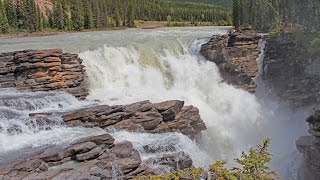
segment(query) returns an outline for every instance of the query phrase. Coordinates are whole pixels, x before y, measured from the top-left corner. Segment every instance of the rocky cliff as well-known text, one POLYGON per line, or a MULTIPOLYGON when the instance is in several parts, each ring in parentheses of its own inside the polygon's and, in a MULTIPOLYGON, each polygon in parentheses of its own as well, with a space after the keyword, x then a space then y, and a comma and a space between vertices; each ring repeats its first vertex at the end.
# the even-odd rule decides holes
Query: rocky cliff
POLYGON ((259 52, 259 48, 258 44, 261 36, 257 35, 254 30, 248 28, 237 31, 231 32, 227 35, 219 36, 213 36, 210 41, 205 44, 201 47, 201 54, 208 60, 216 63, 219 68, 222 78, 228 83, 245 90, 251 92, 255 92, 256 85, 252 79, 258 74, 258 67, 256 59, 258 58, 259 52))
POLYGON ((286 34, 281 36, 276 37, 272 37, 267 40, 265 51, 265 58, 263 64, 263 77, 271 89, 283 100, 287 101, 295 107, 304 106, 316 103, 319 99, 320 81, 320 59, 316 58, 312 58, 306 54, 297 54, 297 49, 305 48, 298 44, 293 35, 289 34, 286 34))
POLYGON ((27 50, 0 54, 0 88, 6 88, 13 87, 19 90, 38 91, 42 91, 63 90, 83 100, 88 95, 88 91, 84 82, 85 80, 85 69, 81 59, 79 58, 77 54, 63 53, 61 49, 52 49, 48 50, 27 50))
MULTIPOLYGON (((295 108, 298 107, 302 107, 319 104, 320 80, 320 59, 316 57, 312 57, 305 51, 300 50, 306 48, 299 44, 294 35, 289 33, 290 34, 284 34, 280 36, 267 38, 267 41, 265 51, 265 58, 263 64, 263 78, 273 93, 277 94, 282 100, 286 101, 295 108)), ((305 167, 300 169, 299 177, 303 179, 317 180, 320 175, 320 107, 317 107, 315 111, 307 120, 310 126, 309 133, 312 135, 301 137, 296 142, 297 149, 306 157, 305 167)))

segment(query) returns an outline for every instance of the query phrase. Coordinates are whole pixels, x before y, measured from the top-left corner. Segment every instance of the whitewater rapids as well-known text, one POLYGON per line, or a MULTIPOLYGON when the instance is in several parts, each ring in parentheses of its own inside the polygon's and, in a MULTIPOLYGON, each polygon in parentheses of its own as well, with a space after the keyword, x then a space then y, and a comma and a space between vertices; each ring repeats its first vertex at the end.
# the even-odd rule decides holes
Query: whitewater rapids
MULTIPOLYGON (((82 107, 99 100, 104 104, 127 104, 139 101, 148 100, 152 102, 159 102, 173 99, 182 100, 188 105, 193 105, 199 108, 201 116, 207 126, 207 130, 203 132, 201 141, 197 143, 183 135, 176 133, 157 134, 135 133, 124 131, 114 131, 110 132, 117 142, 125 140, 131 141, 135 147, 140 153, 143 160, 151 156, 142 149, 144 145, 164 146, 171 143, 177 151, 182 150, 189 154, 193 160, 195 166, 206 166, 216 160, 227 160, 232 167, 233 161, 242 151, 262 142, 265 137, 270 137, 272 141, 271 151, 274 155, 272 165, 285 179, 295 179, 300 157, 295 148, 295 140, 302 135, 306 134, 306 124, 304 120, 309 110, 304 109, 293 112, 285 104, 280 102, 264 88, 258 88, 256 95, 251 94, 222 82, 218 69, 214 63, 206 61, 199 55, 200 47, 214 34, 225 34, 227 28, 201 28, 168 28, 152 30, 130 30, 111 32, 74 33, 67 38, 63 35, 56 36, 59 42, 51 37, 42 37, 42 41, 51 43, 43 43, 41 47, 49 47, 57 45, 70 52, 80 52, 80 57, 84 60, 90 88, 90 94, 87 101, 81 102, 66 94, 54 95, 55 99, 36 104, 34 109, 23 108, 17 119, 10 119, 10 123, 18 123, 25 120, 27 113, 48 108, 52 111, 59 111, 59 109, 82 107), (68 40, 73 42, 67 43, 68 40)), ((57 124, 49 130, 37 130, 24 127, 23 133, 15 136, 0 131, 1 147, 0 152, 5 153, 32 145, 36 147, 46 144, 62 144, 90 134, 100 134, 101 130, 81 128, 76 129, 65 127, 59 124, 59 117, 57 117, 57 124), (25 138, 26 142, 21 142, 18 138, 25 138), (62 141, 63 137, 70 137, 62 141)), ((27 45, 35 45, 39 39, 33 38, 11 40, 11 45, 4 46, 0 44, 0 49, 11 51, 25 48, 17 42, 23 42, 27 45)), ((262 80, 257 77, 256 81, 260 87, 265 87, 262 80)), ((263 57, 263 44, 261 45, 262 53, 257 60, 260 65, 263 57)), ((21 111, 12 101, 13 110, 21 111)), ((0 91, 0 97, 4 97, 6 92, 0 91)), ((1 127, 6 127, 9 123, 0 123, 1 127)), ((0 108, 10 108, 5 105, 0 103, 0 108)), ((33 97, 28 99, 34 103, 33 97)), ((1 118, 8 119, 4 114, 1 118)))

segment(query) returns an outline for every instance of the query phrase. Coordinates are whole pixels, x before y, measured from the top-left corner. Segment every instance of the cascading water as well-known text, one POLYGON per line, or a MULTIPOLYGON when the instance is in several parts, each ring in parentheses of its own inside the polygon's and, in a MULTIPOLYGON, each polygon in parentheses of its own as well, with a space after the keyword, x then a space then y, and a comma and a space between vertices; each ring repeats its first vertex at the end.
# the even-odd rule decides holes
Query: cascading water
POLYGON ((32 153, 36 148, 48 145, 62 145, 87 136, 92 135, 101 134, 103 130, 80 128, 72 128, 63 126, 61 120, 60 116, 54 114, 55 112, 64 111, 92 104, 92 102, 87 102, 85 101, 81 102, 71 95, 62 92, 42 93, 21 92, 11 89, 1 89, 0 92, 0 165, 10 162, 11 157, 13 159, 21 154, 32 153), (49 119, 40 116, 30 117, 28 113, 36 113, 39 112, 48 112, 53 113, 49 121, 49 119))
MULTIPOLYGON (((272 138, 273 167, 286 179, 295 179, 295 161, 298 157, 295 151, 294 142, 297 137, 306 133, 306 128, 303 120, 307 116, 308 108, 292 112, 288 106, 272 96, 270 92, 266 93, 266 87, 259 76, 256 80, 258 87, 256 96, 235 88, 222 82, 218 69, 214 63, 206 61, 199 54, 200 47, 212 34, 226 34, 226 28, 200 27, 202 28, 168 28, 152 30, 137 30, 133 29, 121 31, 77 33, 52 37, 17 39, 4 39, 5 46, 0 44, 0 51, 11 51, 23 49, 28 49, 31 45, 35 48, 53 48, 60 47, 69 52, 81 52, 80 56, 84 61, 90 86, 90 95, 87 101, 78 101, 70 95, 63 93, 21 93, 10 90, 0 90, 0 162, 5 162, 8 155, 18 153, 11 153, 31 147, 35 148, 45 145, 59 145, 71 142, 80 137, 103 133, 101 129, 71 128, 61 125, 60 117, 54 113, 54 122, 38 127, 30 121, 37 120, 29 117, 29 113, 38 112, 57 112, 89 105, 96 100, 102 101, 103 104, 127 104, 148 99, 153 102, 158 102, 173 99, 179 99, 200 109, 200 113, 208 129, 203 133, 201 141, 197 143, 178 133, 169 133, 156 135, 143 133, 135 133, 124 131, 109 131, 117 142, 125 140, 133 142, 134 147, 139 151, 143 160, 159 155, 147 153, 143 147, 147 145, 156 147, 160 149, 159 153, 174 153, 182 150, 191 155, 195 166, 203 166, 211 163, 215 160, 226 160, 232 164, 233 160, 242 151, 261 142, 263 138, 268 137, 272 138)), ((263 58, 263 50, 258 61, 259 63, 263 58)), ((117 175, 119 173, 115 164, 114 169, 117 175)))
MULTIPOLYGON (((199 47, 208 39, 196 39, 191 46, 177 38, 176 41, 171 41, 160 49, 156 46, 134 46, 114 47, 106 46, 94 51, 87 51, 80 54, 86 66, 91 87, 89 99, 93 100, 97 99, 109 104, 124 104, 148 99, 153 102, 157 102, 172 99, 184 100, 186 104, 191 104, 198 107, 208 129, 204 133, 198 149, 195 142, 187 141, 183 138, 170 139, 168 134, 160 136, 123 132, 117 132, 113 134, 116 138, 133 142, 134 146, 138 149, 150 142, 143 139, 165 144, 169 141, 176 141, 175 146, 187 144, 180 149, 186 149, 191 145, 190 151, 186 150, 192 157, 196 165, 207 165, 214 160, 222 159, 231 162, 241 151, 261 142, 263 138, 268 137, 273 138, 272 151, 274 155, 273 165, 285 178, 290 178, 294 167, 290 164, 297 159, 288 158, 294 153, 294 142, 296 138, 305 133, 305 126, 303 120, 307 114, 302 111, 295 113, 291 112, 285 104, 281 104, 277 101, 269 102, 264 101, 265 97, 261 98, 221 82, 218 70, 215 64, 204 60, 199 54, 199 47)), ((263 58, 263 50, 259 59, 263 58)), ((143 149, 139 152, 143 154, 143 149)))

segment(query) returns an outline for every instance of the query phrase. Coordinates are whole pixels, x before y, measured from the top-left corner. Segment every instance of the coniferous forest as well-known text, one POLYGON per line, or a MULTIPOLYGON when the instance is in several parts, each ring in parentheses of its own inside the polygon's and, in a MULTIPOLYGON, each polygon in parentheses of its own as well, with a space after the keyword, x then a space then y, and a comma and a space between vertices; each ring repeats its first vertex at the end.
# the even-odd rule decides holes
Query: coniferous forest
POLYGON ((259 30, 267 31, 273 28, 280 24, 280 22, 285 22, 293 25, 297 25, 305 27, 305 28, 319 30, 320 28, 320 0, 233 0, 233 24, 237 27, 245 24, 252 25, 259 30))
POLYGON ((44 9, 39 7, 34 0, 0 0, 0 32, 3 33, 24 31, 25 32, 35 32, 47 30, 78 31, 85 29, 98 29, 112 27, 135 27, 135 20, 152 21, 183 22, 188 22, 195 25, 199 22, 210 22, 217 25, 231 25, 231 10, 226 6, 221 6, 210 3, 193 1, 188 2, 176 0, 171 1, 167 0, 78 0, 51 0, 52 7, 44 9))

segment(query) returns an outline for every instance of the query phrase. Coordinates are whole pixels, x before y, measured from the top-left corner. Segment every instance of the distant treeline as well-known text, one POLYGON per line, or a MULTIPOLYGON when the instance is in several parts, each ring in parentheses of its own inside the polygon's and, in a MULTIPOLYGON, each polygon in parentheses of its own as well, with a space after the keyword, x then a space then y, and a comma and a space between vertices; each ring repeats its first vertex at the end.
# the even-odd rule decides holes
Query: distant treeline
POLYGON ((48 29, 54 29, 67 31, 98 28, 117 27, 134 27, 135 20, 155 21, 182 22, 188 21, 192 24, 199 22, 213 22, 217 24, 226 25, 231 24, 231 10, 224 7, 210 4, 190 2, 159 0, 52 0, 53 4, 52 10, 40 10, 33 0, 0 0, 0 32, 5 33, 9 32, 26 31, 32 32, 41 31, 48 29))
POLYGON ((290 24, 299 25, 311 29, 320 29, 320 0, 233 0, 233 22, 235 26, 239 27, 240 25, 247 24, 253 25, 255 27, 260 30, 268 30, 274 28, 281 22, 286 22, 290 24))
POLYGON ((171 0, 169 1, 184 2, 190 2, 203 3, 212 4, 219 5, 227 7, 231 7, 232 5, 232 0, 171 0))

